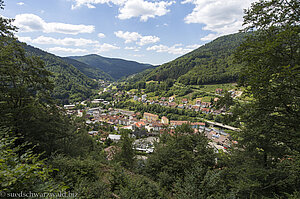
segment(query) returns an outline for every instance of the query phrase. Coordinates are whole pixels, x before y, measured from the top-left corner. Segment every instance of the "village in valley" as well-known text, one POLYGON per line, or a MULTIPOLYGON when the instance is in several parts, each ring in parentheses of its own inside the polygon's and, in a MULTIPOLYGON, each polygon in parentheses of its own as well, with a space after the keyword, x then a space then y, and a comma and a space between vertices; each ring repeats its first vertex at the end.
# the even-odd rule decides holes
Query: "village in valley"
MULTIPOLYGON (((232 114, 224 107, 217 109, 216 103, 222 98, 224 91, 220 88, 215 89, 214 97, 208 102, 200 98, 189 100, 187 96, 177 98, 176 96, 166 97, 148 97, 146 93, 139 93, 132 91, 124 91, 117 89, 110 89, 114 86, 108 83, 102 82, 102 88, 98 96, 112 96, 106 99, 100 98, 90 99, 72 104, 63 106, 66 112, 71 117, 79 117, 84 119, 87 130, 90 136, 94 138, 97 142, 104 144, 108 153, 113 144, 118 142, 121 138, 120 130, 128 130, 130 137, 134 139, 134 148, 137 152, 141 152, 145 154, 154 152, 154 142, 159 142, 159 138, 161 134, 166 133, 173 135, 176 131, 175 129, 185 124, 189 125, 195 133, 203 133, 210 141, 209 145, 218 153, 221 151, 226 152, 232 145, 237 143, 231 136, 229 132, 238 131, 239 129, 225 124, 198 117, 200 113, 213 118, 219 115, 232 114), (169 118, 165 115, 143 111, 132 110, 133 107, 119 108, 118 103, 128 101, 132 103, 138 103, 145 107, 154 106, 175 111, 185 110, 191 112, 196 116, 192 121, 188 120, 176 120, 169 118)), ((232 97, 242 94, 233 90, 229 92, 232 97)))

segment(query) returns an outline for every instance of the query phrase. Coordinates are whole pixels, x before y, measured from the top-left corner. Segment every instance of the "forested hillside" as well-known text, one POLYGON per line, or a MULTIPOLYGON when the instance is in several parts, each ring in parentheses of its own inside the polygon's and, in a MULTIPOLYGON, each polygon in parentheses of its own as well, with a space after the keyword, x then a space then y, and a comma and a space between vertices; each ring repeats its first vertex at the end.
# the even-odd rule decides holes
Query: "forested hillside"
POLYGON ((113 77, 115 79, 119 79, 126 76, 141 72, 149 68, 152 68, 152 66, 148 64, 142 64, 137 62, 120 59, 112 58, 108 58, 93 54, 89 55, 81 56, 75 56, 69 57, 76 60, 87 64, 95 68, 98 68, 102 70, 113 77))
POLYGON ((106 80, 110 81, 114 79, 111 76, 100 69, 86 64, 82 62, 77 61, 77 60, 66 57, 63 57, 62 59, 69 64, 73 65, 74 66, 84 74, 88 77, 94 79, 98 80, 99 79, 106 80))
POLYGON ((162 81, 168 79, 172 79, 177 80, 181 83, 188 85, 189 84, 200 84, 223 83, 235 82, 237 80, 238 76, 241 66, 233 62, 233 53, 237 47, 241 44, 245 36, 245 33, 239 33, 221 37, 191 52, 168 63, 162 65, 154 70, 148 75, 146 75, 146 79, 151 80, 155 80, 162 81))
MULTIPOLYGON (((53 55, 28 46, 24 49, 14 36, 16 29, 12 24, 13 20, 0 16, 0 189, 0 198, 43 198, 118 199, 236 199, 300 199, 300 193, 300 68, 300 39, 299 12, 300 4, 299 0, 260 0, 244 11, 245 32, 252 33, 236 50, 233 56, 228 54, 230 58, 240 64, 239 85, 252 99, 246 102, 235 101, 232 114, 241 127, 235 131, 224 131, 206 126, 195 129, 189 121, 176 121, 176 126, 163 126, 151 143, 147 136, 155 136, 153 131, 146 133, 147 118, 142 119, 142 110, 153 111, 157 114, 168 110, 162 110, 158 104, 151 105, 141 102, 136 107, 139 112, 131 112, 127 110, 117 111, 117 105, 124 104, 122 98, 131 97, 126 91, 113 89, 102 95, 117 96, 113 103, 106 105, 94 104, 97 108, 78 106, 71 116, 54 101, 53 94, 63 100, 79 98, 83 95, 88 94, 95 85, 94 81, 82 74, 79 70, 53 55), (126 126, 114 121, 118 117, 120 122, 132 118, 134 130, 144 131, 147 139, 142 139, 126 126), (222 132, 232 144, 225 150, 216 147, 212 140, 218 140, 222 132), (205 132, 206 129, 213 135, 210 140, 205 132), (93 117, 94 113, 104 119, 93 117), (147 152, 139 149, 154 149, 147 152)), ((155 82, 162 90, 172 86, 175 80, 185 74, 178 65, 169 77, 162 78, 163 82, 155 82)), ((220 97, 220 103, 230 104, 225 101, 232 98, 227 93, 220 97)), ((150 83, 143 80, 139 82, 141 88, 150 83)), ((4 1, 0 0, 0 9, 4 9, 4 1)), ((149 113, 151 120, 159 117, 149 113)), ((159 121, 147 121, 155 126, 159 121)), ((197 50, 186 56, 192 57, 197 50)), ((217 47, 222 49, 221 41, 217 47)), ((227 142, 219 141, 222 146, 227 142)), ((208 58, 210 51, 205 51, 208 58)), ((131 105, 137 102, 129 101, 131 105)))
POLYGON ((144 77, 150 73, 154 70, 155 70, 156 67, 152 67, 154 68, 150 68, 143 71, 139 73, 128 76, 129 77, 125 77, 121 79, 120 80, 120 81, 124 81, 130 83, 134 83, 140 81, 142 81, 144 77))
POLYGON ((46 69, 52 72, 51 80, 54 82, 54 87, 52 95, 55 99, 59 99, 61 103, 66 104, 72 101, 77 101, 85 99, 92 94, 92 89, 97 88, 98 84, 97 82, 91 79, 85 75, 78 69, 74 66, 68 63, 63 59, 59 57, 28 45, 23 44, 27 55, 30 56, 34 55, 40 57, 45 63, 46 69))

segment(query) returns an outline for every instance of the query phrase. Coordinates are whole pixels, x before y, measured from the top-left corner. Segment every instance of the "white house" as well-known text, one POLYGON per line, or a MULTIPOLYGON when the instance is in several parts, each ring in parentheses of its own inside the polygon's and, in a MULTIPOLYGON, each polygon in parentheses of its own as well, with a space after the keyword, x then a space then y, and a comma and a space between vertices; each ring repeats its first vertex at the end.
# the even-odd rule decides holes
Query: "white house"
POLYGON ((109 134, 108 138, 112 140, 113 141, 119 141, 121 139, 121 135, 109 134))

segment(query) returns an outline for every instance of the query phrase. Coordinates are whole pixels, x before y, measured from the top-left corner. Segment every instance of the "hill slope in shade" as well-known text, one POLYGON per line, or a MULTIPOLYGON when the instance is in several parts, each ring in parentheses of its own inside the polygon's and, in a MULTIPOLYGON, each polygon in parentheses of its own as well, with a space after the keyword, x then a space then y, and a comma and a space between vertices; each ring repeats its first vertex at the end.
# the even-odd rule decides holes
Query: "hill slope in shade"
POLYGON ((148 80, 152 80, 163 81, 167 79, 172 79, 177 80, 181 83, 188 85, 199 84, 226 83, 236 81, 240 70, 240 66, 233 63, 233 53, 235 50, 241 43, 245 37, 245 33, 238 33, 220 37, 205 45, 200 47, 195 50, 172 61, 162 65, 155 69, 144 77, 148 80))
POLYGON ((113 79, 110 75, 101 70, 101 69, 93 67, 89 65, 79 61, 67 57, 63 57, 62 59, 69 64, 73 65, 74 66, 84 74, 88 77, 94 79, 98 80, 99 79, 107 80, 112 81, 113 79))
POLYGON ((98 83, 85 75, 81 72, 74 66, 68 63, 59 57, 31 46, 24 44, 24 48, 27 55, 32 56, 37 56, 41 58, 45 63, 46 69, 53 73, 52 79, 54 83, 54 89, 52 94, 54 98, 58 99, 61 103, 66 104, 72 101, 77 101, 85 99, 92 94, 92 89, 97 88, 98 83))
POLYGON ((81 56, 74 56, 68 57, 78 61, 82 62, 91 66, 91 67, 100 69, 111 76, 112 77, 117 80, 123 77, 124 77, 137 73, 141 72, 145 70, 153 67, 152 65, 148 64, 142 64, 137 62, 114 58, 108 58, 93 54, 89 55, 81 56))

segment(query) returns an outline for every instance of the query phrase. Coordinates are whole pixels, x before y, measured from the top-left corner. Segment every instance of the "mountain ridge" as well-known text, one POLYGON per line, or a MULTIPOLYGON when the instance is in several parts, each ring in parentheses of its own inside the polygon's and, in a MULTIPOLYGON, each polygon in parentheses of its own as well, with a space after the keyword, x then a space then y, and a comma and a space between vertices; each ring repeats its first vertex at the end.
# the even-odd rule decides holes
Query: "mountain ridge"
POLYGON ((113 79, 110 75, 101 70, 101 69, 93 67, 89 65, 82 62, 78 61, 77 60, 66 57, 61 57, 64 61, 74 66, 84 74, 88 77, 94 79, 98 80, 99 79, 105 80, 112 81, 113 79))
POLYGON ((22 43, 27 56, 36 56, 45 62, 45 66, 48 71, 52 72, 53 76, 51 78, 54 84, 54 88, 52 94, 53 98, 60 100, 60 103, 64 104, 68 104, 72 101, 77 101, 85 99, 91 95, 92 95, 92 89, 97 89, 98 83, 85 75, 78 69, 74 66, 66 62, 62 58, 55 55, 47 52, 35 47, 22 43))
POLYGON ((233 34, 222 36, 186 54, 179 57, 174 60, 167 63, 161 65, 153 70, 148 74, 147 73, 144 77, 147 81, 151 80, 160 81, 164 81, 168 79, 178 80, 181 83, 188 85, 210 84, 213 83, 228 83, 237 81, 239 71, 241 67, 233 62, 233 54, 236 48, 241 44, 244 39, 246 35, 245 33, 237 33, 233 34))
POLYGON ((119 58, 111 58, 105 57, 95 54, 87 54, 89 55, 79 56, 69 56, 68 58, 74 59, 80 62, 82 62, 86 64, 91 66, 91 67, 100 69, 111 76, 115 79, 117 80, 130 75, 141 72, 145 70, 154 67, 150 64, 147 64, 141 63, 134 61, 127 60, 119 58))

